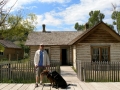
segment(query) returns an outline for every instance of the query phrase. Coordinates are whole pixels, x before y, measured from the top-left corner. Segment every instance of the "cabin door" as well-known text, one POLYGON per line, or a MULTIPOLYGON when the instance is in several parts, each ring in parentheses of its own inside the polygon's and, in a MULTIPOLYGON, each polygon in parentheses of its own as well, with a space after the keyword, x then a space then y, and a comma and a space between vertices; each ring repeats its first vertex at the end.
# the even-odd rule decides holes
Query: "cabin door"
POLYGON ((67 65, 67 49, 63 49, 62 48, 61 53, 62 65, 67 65))

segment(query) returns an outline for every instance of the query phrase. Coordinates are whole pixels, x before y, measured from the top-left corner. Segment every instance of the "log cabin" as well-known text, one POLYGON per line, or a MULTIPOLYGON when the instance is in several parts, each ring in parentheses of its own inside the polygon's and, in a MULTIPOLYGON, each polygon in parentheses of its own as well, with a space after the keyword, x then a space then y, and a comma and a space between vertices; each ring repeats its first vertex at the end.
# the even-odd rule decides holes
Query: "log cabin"
POLYGON ((12 42, 7 40, 2 40, 1 38, 0 43, 0 61, 1 59, 10 60, 14 60, 23 59, 24 52, 23 49, 16 45, 12 42))
POLYGON ((76 60, 87 61, 116 61, 120 60, 120 35, 117 33, 103 22, 101 22, 89 29, 86 28, 85 30, 81 31, 46 31, 45 26, 44 24, 43 26, 43 30, 40 32, 33 32, 28 35, 28 39, 26 41, 26 46, 27 44, 30 48, 30 59, 33 60, 34 58, 35 51, 37 50, 40 43, 43 43, 45 46, 45 48, 49 55, 51 61, 57 61, 62 65, 73 65, 76 69, 76 60))

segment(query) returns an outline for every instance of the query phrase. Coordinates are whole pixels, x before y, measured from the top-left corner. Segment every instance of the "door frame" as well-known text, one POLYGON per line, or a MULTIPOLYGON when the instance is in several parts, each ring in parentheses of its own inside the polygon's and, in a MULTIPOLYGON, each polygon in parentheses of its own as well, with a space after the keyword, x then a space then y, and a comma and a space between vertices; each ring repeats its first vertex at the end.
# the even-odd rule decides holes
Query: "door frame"
POLYGON ((66 61, 66 65, 68 65, 69 54, 69 50, 68 49, 70 48, 66 47, 61 47, 60 52, 60 59, 61 65, 63 65, 62 62, 62 50, 65 49, 66 49, 66 59, 67 57, 66 61))

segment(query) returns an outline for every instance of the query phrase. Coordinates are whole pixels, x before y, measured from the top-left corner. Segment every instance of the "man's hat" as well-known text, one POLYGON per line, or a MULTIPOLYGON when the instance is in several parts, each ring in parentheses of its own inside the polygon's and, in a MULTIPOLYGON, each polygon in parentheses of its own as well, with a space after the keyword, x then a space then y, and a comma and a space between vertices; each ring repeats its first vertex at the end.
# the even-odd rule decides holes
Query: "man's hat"
POLYGON ((40 43, 40 46, 44 46, 44 44, 42 43, 40 43))

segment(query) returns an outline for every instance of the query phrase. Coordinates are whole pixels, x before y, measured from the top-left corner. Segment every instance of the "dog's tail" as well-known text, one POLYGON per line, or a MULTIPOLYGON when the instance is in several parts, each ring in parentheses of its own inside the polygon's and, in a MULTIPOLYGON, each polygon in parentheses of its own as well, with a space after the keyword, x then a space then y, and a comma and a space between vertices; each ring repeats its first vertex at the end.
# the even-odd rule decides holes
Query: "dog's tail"
POLYGON ((67 87, 71 85, 73 84, 67 84, 67 87))

